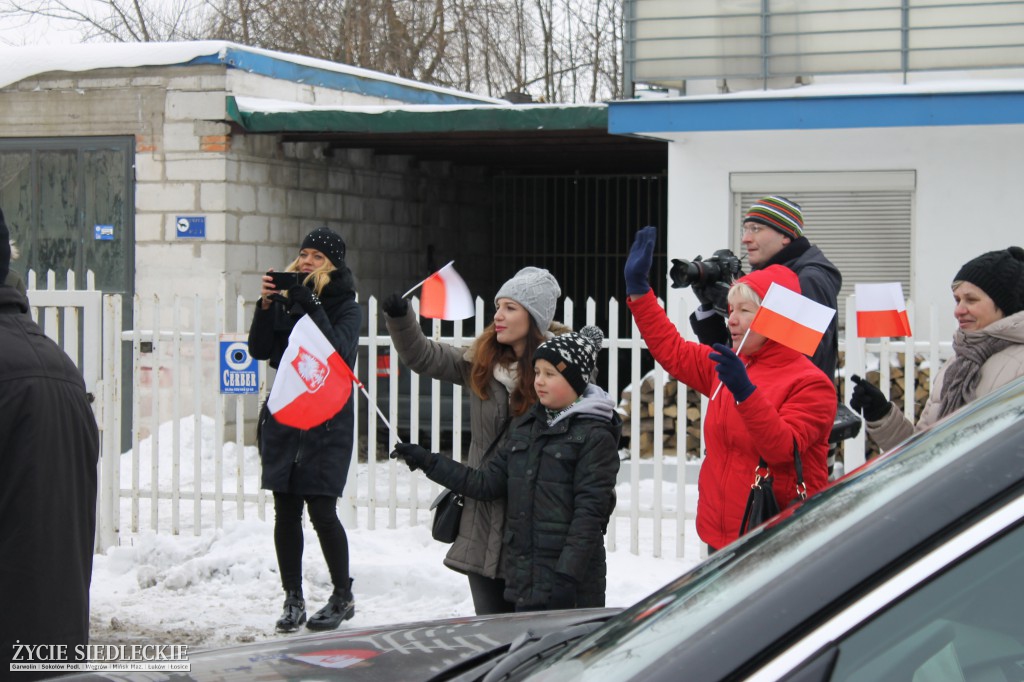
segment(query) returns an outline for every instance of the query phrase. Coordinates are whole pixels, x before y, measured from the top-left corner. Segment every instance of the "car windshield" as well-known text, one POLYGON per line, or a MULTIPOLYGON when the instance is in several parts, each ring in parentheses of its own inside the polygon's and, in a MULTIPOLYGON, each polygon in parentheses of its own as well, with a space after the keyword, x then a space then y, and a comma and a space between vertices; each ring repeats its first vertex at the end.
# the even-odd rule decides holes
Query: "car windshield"
POLYGON ((884 457, 878 458, 788 513, 768 533, 763 527, 748 534, 668 585, 616 616, 604 627, 531 670, 526 680, 555 682, 632 679, 666 653, 743 603, 785 572, 819 552, 831 541, 900 495, 1022 418, 1024 411, 1024 381, 1018 380, 910 439, 884 457))

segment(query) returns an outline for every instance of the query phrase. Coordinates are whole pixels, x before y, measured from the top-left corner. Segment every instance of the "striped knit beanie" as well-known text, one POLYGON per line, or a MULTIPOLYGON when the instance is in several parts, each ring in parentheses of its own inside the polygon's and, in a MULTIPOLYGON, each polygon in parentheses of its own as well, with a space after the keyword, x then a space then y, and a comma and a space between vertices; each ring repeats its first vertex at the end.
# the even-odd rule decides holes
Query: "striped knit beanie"
POLYGON ((803 218, 801 208, 798 204, 784 197, 778 196, 767 196, 755 201, 744 217, 744 222, 755 222, 768 226, 789 237, 795 239, 803 236, 803 218))

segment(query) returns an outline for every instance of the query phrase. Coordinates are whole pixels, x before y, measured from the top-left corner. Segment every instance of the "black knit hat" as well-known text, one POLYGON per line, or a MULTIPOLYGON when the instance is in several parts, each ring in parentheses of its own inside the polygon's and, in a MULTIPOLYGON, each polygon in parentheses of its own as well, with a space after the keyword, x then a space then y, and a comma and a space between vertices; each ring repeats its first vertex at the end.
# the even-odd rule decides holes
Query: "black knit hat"
POLYGON ((954 281, 967 281, 981 288, 993 301, 998 309, 1007 317, 1024 309, 1024 248, 1012 246, 1006 249, 988 252, 968 261, 956 274, 954 281))
POLYGON ((308 234, 301 243, 300 249, 314 249, 324 253, 335 267, 339 267, 344 263, 346 250, 345 243, 341 236, 326 227, 322 226, 315 229, 308 234))
POLYGON ((578 395, 582 395, 585 391, 596 364, 597 356, 604 338, 603 332, 597 326, 585 326, 577 333, 570 333, 554 337, 538 347, 533 356, 533 360, 543 359, 551 363, 563 376, 578 395))
POLYGON ((2 210, 0 210, 0 286, 5 281, 8 273, 12 254, 10 244, 10 234, 4 218, 2 210))

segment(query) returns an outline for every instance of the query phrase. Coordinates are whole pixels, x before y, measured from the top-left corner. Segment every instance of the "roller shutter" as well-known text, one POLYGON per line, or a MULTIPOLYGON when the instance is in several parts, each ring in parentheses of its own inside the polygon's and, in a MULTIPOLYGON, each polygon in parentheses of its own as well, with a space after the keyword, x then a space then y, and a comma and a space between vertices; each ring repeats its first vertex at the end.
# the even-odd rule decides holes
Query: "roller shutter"
POLYGON ((745 270, 749 270, 740 239, 740 227, 743 214, 754 201, 767 194, 780 194, 800 204, 804 215, 805 235, 841 270, 843 281, 840 297, 840 327, 845 325, 845 298, 853 293, 855 283, 900 281, 906 297, 912 297, 911 235, 913 219, 914 171, 874 173, 821 173, 736 174, 732 177, 734 229, 731 236, 732 250, 743 258, 745 270))

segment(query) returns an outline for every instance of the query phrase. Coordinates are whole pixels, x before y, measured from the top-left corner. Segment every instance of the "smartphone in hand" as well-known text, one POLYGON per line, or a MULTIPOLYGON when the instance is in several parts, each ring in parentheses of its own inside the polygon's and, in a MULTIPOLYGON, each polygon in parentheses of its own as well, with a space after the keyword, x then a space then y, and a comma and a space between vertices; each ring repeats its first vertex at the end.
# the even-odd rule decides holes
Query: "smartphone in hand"
POLYGON ((287 292, 289 288, 300 284, 302 273, 294 272, 268 272, 267 275, 270 276, 277 291, 282 292, 287 292))

